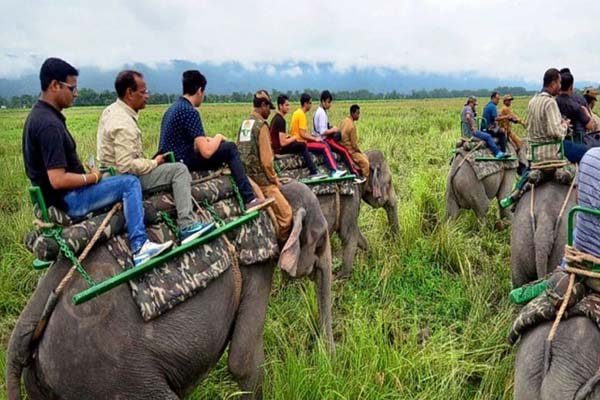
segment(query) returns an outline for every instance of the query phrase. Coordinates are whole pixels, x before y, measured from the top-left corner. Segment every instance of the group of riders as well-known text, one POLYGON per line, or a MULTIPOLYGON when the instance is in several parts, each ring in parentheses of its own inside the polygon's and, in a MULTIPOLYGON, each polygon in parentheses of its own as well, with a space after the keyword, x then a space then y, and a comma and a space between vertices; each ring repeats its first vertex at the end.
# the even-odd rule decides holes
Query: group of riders
MULTIPOLYGON (((461 114, 461 122, 463 137, 481 139, 499 160, 507 157, 506 146, 509 140, 517 149, 521 149, 522 141, 512 132, 511 125, 515 123, 523 125, 527 131, 527 141, 529 145, 529 159, 536 162, 558 165, 568 162, 579 165, 577 178, 578 198, 579 205, 600 210, 600 149, 600 145, 595 138, 600 130, 600 118, 592 112, 599 92, 592 88, 585 89, 582 95, 574 93, 574 78, 569 68, 558 69, 550 68, 544 74, 542 91, 538 93, 529 101, 527 109, 527 122, 518 117, 511 109, 512 97, 509 93, 503 97, 504 106, 499 115, 496 108, 501 95, 497 92, 492 92, 490 101, 484 108, 481 127, 476 122, 476 112, 477 98, 469 97, 461 114)), ((578 219, 575 240, 576 247, 589 252, 596 257, 600 256, 600 221, 596 217, 581 214, 578 219)), ((518 172, 520 177, 512 194, 500 202, 502 207, 508 207, 518 200, 529 177, 531 165, 520 164, 518 172)))
POLYGON ((360 118, 360 107, 355 104, 350 107, 349 114, 338 127, 329 125, 328 112, 334 98, 329 91, 323 91, 313 121, 313 129, 309 132, 306 114, 312 107, 311 95, 302 94, 299 108, 292 114, 290 131, 286 130, 285 116, 291 107, 287 95, 277 97, 277 112, 269 124, 268 117, 275 107, 268 92, 261 89, 254 94, 252 114, 241 124, 236 145, 221 135, 207 136, 198 109, 204 99, 207 80, 198 70, 184 71, 182 78, 182 95, 168 108, 162 119, 158 152, 150 159, 143 154, 142 132, 138 120, 140 112, 145 106, 150 94, 141 72, 130 70, 120 71, 115 80, 115 88, 118 98, 102 112, 97 131, 97 157, 101 168, 96 168, 94 158, 90 159, 86 170, 77 153, 76 142, 67 128, 62 110, 71 106, 77 94, 78 70, 65 61, 57 58, 48 58, 42 65, 40 71, 41 96, 30 112, 24 126, 22 148, 26 173, 33 185, 39 186, 48 206, 54 206, 73 218, 80 218, 118 202, 122 202, 130 247, 135 266, 168 250, 174 242, 154 243, 147 238, 145 226, 142 192, 165 188, 171 188, 176 209, 180 240, 187 242, 199 237, 213 228, 214 224, 198 220, 193 211, 190 171, 214 170, 227 165, 243 200, 247 213, 270 205, 277 219, 279 240, 284 243, 292 227, 292 209, 280 190, 282 184, 275 171, 274 154, 297 154, 303 158, 312 180, 325 179, 327 175, 319 173, 310 153, 322 154, 330 177, 338 178, 348 173, 354 174, 356 183, 364 183, 369 173, 368 159, 359 148, 355 122, 360 118), (265 198, 255 196, 249 178, 259 186, 265 198), (112 168, 117 174, 104 177, 102 168, 112 168), (340 167, 332 152, 337 154, 347 168, 340 167), (169 153, 173 153, 175 162, 169 162, 169 153))

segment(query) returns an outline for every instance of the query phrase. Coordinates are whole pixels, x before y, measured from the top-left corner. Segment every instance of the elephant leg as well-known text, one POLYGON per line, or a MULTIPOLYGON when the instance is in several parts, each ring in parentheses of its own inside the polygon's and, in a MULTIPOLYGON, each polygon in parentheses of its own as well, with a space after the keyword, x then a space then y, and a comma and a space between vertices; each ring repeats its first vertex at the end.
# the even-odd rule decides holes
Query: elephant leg
POLYGON ((342 259, 342 268, 341 272, 338 277, 341 278, 347 278, 351 276, 353 269, 353 265, 356 252, 358 245, 358 227, 356 227, 355 231, 351 232, 347 235, 341 235, 343 252, 342 259))
MULTIPOLYGON (((449 186, 448 186, 446 192, 446 219, 448 220, 457 219, 460 209, 459 205, 453 193, 453 189, 449 186)), ((449 182, 448 185, 451 185, 454 183, 449 182)))
POLYGON ((241 300, 236 319, 233 329, 228 360, 228 368, 240 386, 242 390, 251 393, 243 397, 250 399, 261 399, 263 374, 262 365, 264 361, 263 334, 268 302, 271 288, 274 265, 258 265, 240 268, 242 273, 242 291, 241 300))

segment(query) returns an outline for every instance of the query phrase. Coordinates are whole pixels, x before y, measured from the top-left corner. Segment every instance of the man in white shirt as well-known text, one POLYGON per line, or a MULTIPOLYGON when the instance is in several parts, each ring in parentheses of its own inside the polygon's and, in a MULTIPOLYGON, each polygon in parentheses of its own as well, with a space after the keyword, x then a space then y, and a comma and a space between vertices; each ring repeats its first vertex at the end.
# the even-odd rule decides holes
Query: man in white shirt
POLYGON ((339 128, 334 126, 330 126, 328 118, 327 111, 331 106, 333 99, 332 95, 327 89, 321 93, 320 100, 320 104, 313 118, 313 130, 312 135, 325 141, 330 146, 331 150, 339 154, 342 160, 352 174, 359 176, 360 174, 347 149, 340 144, 338 142, 341 132, 339 128))

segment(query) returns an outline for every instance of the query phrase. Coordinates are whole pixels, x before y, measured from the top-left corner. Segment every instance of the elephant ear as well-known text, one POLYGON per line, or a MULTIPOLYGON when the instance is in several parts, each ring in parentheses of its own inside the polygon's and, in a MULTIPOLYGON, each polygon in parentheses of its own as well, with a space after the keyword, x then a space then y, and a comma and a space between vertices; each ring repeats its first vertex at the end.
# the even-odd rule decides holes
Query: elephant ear
POLYGON ((302 207, 300 207, 294 216, 293 227, 288 239, 282 249, 279 259, 279 267, 288 273, 292 277, 296 277, 298 262, 300 255, 300 237, 303 227, 303 221, 307 211, 302 207))

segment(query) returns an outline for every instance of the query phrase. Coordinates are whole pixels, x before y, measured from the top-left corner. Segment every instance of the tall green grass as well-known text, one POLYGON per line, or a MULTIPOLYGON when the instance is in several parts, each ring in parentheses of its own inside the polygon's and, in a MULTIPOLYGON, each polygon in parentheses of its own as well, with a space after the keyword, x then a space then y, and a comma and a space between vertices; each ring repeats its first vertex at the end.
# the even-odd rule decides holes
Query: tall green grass
MULTIPOLYGON (((265 398, 282 399, 511 399, 513 353, 505 341, 513 313, 506 297, 509 289, 509 231, 494 231, 495 207, 491 210, 486 223, 481 226, 470 212, 465 212, 456 222, 444 222, 444 191, 450 151, 459 135, 459 113, 463 103, 459 100, 422 100, 416 101, 371 102, 362 104, 358 130, 362 149, 382 149, 394 175, 394 184, 399 200, 400 235, 396 239, 390 238, 385 212, 362 205, 359 224, 370 245, 369 253, 358 252, 352 280, 333 285, 333 319, 337 351, 333 356, 328 355, 316 334, 318 317, 314 289, 309 282, 283 283, 277 274, 273 287, 265 329, 265 398)), ((0 111, 0 349, 0 381, 4 382, 4 355, 11 329, 41 274, 30 269, 31 257, 22 244, 22 238, 31 227, 31 212, 26 195, 27 180, 23 171, 21 153, 21 133, 27 111, 0 111)), ((222 133, 233 139, 241 122, 250 111, 250 105, 206 105, 201 108, 204 124, 209 134, 222 133)), ((77 140, 79 153, 83 159, 95 152, 95 134, 101 108, 74 108, 66 111, 69 128, 77 140)), ((192 399, 237 398, 241 392, 228 375, 225 357, 203 383, 189 395, 192 399)), ((148 156, 156 151, 163 106, 152 106, 142 112, 140 121, 148 156)), ((347 112, 351 102, 335 102, 330 114, 331 123, 338 124, 347 112)), ((526 99, 517 99, 515 108, 522 113, 526 99)), ((334 252, 339 251, 339 240, 334 239, 334 252)))

